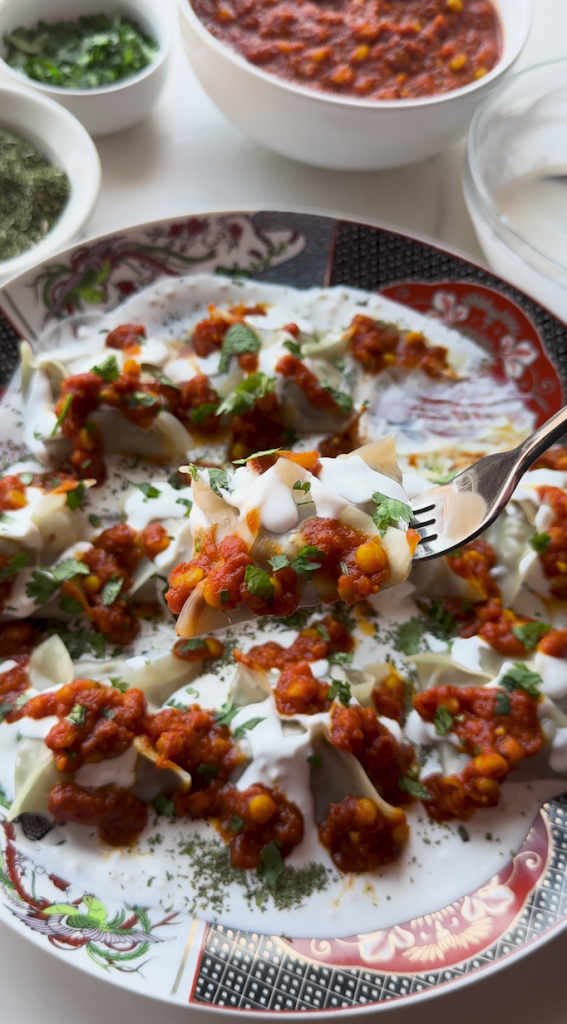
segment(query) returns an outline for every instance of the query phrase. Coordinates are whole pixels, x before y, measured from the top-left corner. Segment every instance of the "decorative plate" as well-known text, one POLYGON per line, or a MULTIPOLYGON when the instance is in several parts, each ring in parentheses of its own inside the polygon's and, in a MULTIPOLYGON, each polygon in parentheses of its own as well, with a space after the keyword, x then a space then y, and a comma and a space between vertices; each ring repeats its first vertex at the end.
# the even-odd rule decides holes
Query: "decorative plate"
MULTIPOLYGON (((291 1016, 307 1011, 320 1018, 331 1010, 373 1012, 391 1002, 434 995, 524 953, 567 926, 567 798, 550 800, 537 816, 520 852, 481 888, 428 915, 375 932, 334 939, 301 939, 248 932, 198 920, 174 909, 165 914, 139 906, 111 904, 90 893, 72 901, 67 881, 26 858, 15 846, 12 825, 0 823, 0 918, 43 948, 125 988, 176 1004, 291 1016)), ((513 379, 540 424, 563 405, 562 383, 567 383, 567 328, 532 300, 478 266, 426 242, 374 226, 313 215, 271 212, 232 212, 143 225, 73 248, 11 282, 0 293, 0 383, 7 384, 17 364, 19 337, 35 340, 41 332, 75 315, 105 312, 162 276, 207 271, 299 287, 345 285, 377 291, 458 329, 490 353, 494 375, 513 379)))

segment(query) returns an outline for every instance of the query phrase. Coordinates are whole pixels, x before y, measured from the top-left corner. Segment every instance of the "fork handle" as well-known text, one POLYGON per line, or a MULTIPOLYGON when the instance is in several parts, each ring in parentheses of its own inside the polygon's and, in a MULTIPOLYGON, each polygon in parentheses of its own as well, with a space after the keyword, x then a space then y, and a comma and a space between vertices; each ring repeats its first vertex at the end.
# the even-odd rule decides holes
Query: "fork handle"
POLYGON ((517 467, 519 476, 523 475, 529 468, 552 444, 560 439, 567 431, 567 405, 540 427, 529 437, 517 447, 518 461, 517 467))

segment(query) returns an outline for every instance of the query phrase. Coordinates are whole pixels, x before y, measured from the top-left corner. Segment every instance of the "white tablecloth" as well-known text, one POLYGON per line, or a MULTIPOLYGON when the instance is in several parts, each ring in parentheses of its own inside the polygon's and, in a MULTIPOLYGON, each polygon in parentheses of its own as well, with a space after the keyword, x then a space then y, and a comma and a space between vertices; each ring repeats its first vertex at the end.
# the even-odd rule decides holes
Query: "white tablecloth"
MULTIPOLYGON (((99 203, 87 230, 91 236, 150 219, 225 209, 305 208, 317 211, 379 219, 437 239, 482 258, 461 192, 462 143, 436 158, 405 169, 357 174, 319 170, 302 166, 265 151, 228 124, 199 87, 183 54, 177 31, 168 85, 158 107, 144 123, 118 136, 97 140, 103 167, 103 188, 99 203)), ((136 1020, 138 1024, 174 1024, 187 1019, 187 1010, 142 999, 73 969, 72 953, 63 963, 31 945, 0 923, 0 1022, 24 1024, 96 1024, 136 1020)), ((517 1024, 564 1024, 567 1019, 566 933, 521 959, 433 1002, 391 1006, 396 1024, 415 1024, 438 1013, 441 1020, 469 1024, 504 1018, 517 1024)), ((519 68, 567 56, 567 0, 533 0, 533 27, 519 68)), ((174 21, 176 0, 158 0, 174 21)), ((210 1014, 191 1010, 191 1021, 211 1020, 210 1014)))

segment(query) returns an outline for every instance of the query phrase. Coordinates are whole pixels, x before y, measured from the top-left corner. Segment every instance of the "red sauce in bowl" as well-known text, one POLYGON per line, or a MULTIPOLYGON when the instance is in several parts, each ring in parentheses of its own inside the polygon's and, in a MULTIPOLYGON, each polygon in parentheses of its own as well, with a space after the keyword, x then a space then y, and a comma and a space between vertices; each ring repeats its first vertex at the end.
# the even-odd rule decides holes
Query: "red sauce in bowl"
POLYGON ((490 0, 301 0, 193 0, 193 7, 198 17, 211 33, 255 65, 293 83, 344 96, 374 100, 388 100, 429 96, 454 90, 481 78, 494 67, 500 57, 500 26, 497 14, 490 0))

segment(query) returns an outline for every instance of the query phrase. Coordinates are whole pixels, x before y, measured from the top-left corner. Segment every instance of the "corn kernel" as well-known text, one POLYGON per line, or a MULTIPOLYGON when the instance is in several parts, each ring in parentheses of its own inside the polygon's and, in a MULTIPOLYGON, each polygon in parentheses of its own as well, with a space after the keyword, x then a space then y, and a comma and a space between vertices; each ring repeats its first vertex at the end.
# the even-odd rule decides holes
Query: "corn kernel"
POLYGON ((462 12, 463 8, 462 0, 446 0, 446 5, 447 9, 455 13, 459 13, 462 12))
POLYGON ((449 66, 451 70, 456 71, 461 70, 467 62, 467 55, 461 53, 449 61, 449 66))
POLYGON ((566 563, 562 561, 558 561, 557 563, 557 567, 561 573, 567 573, 567 563, 566 563))
POLYGON ((82 580, 83 587, 86 592, 90 594, 94 594, 98 593, 101 588, 102 584, 101 580, 94 574, 90 574, 82 580))
POLYGON ((260 824, 265 824, 271 819, 277 810, 277 806, 274 800, 268 794, 262 793, 252 798, 248 806, 248 810, 254 822, 260 824))
POLYGON ((506 734, 506 730, 504 726, 499 726, 495 731, 495 736, 498 737, 502 736, 506 734))
POLYGON ((383 362, 387 365, 395 365, 397 361, 397 357, 395 353, 391 353, 387 352, 382 355, 383 362))
POLYGON ((392 838, 395 844, 400 846, 406 841, 408 834, 409 829, 405 821, 401 824, 396 826, 392 829, 392 838))
POLYGON ((486 76, 488 72, 486 68, 482 66, 481 66, 475 70, 474 74, 474 78, 478 80, 486 76))
POLYGON ((500 784, 498 780, 491 778, 481 777, 476 780, 476 788, 483 796, 490 797, 494 797, 498 795, 500 787, 500 784))
POLYGON ((123 371, 124 374, 137 376, 140 371, 140 367, 138 363, 132 359, 127 359, 124 364, 123 371))
POLYGON ((378 810, 377 806, 373 800, 366 798, 359 798, 356 803, 356 819, 360 824, 371 825, 375 823, 378 814, 378 810))

